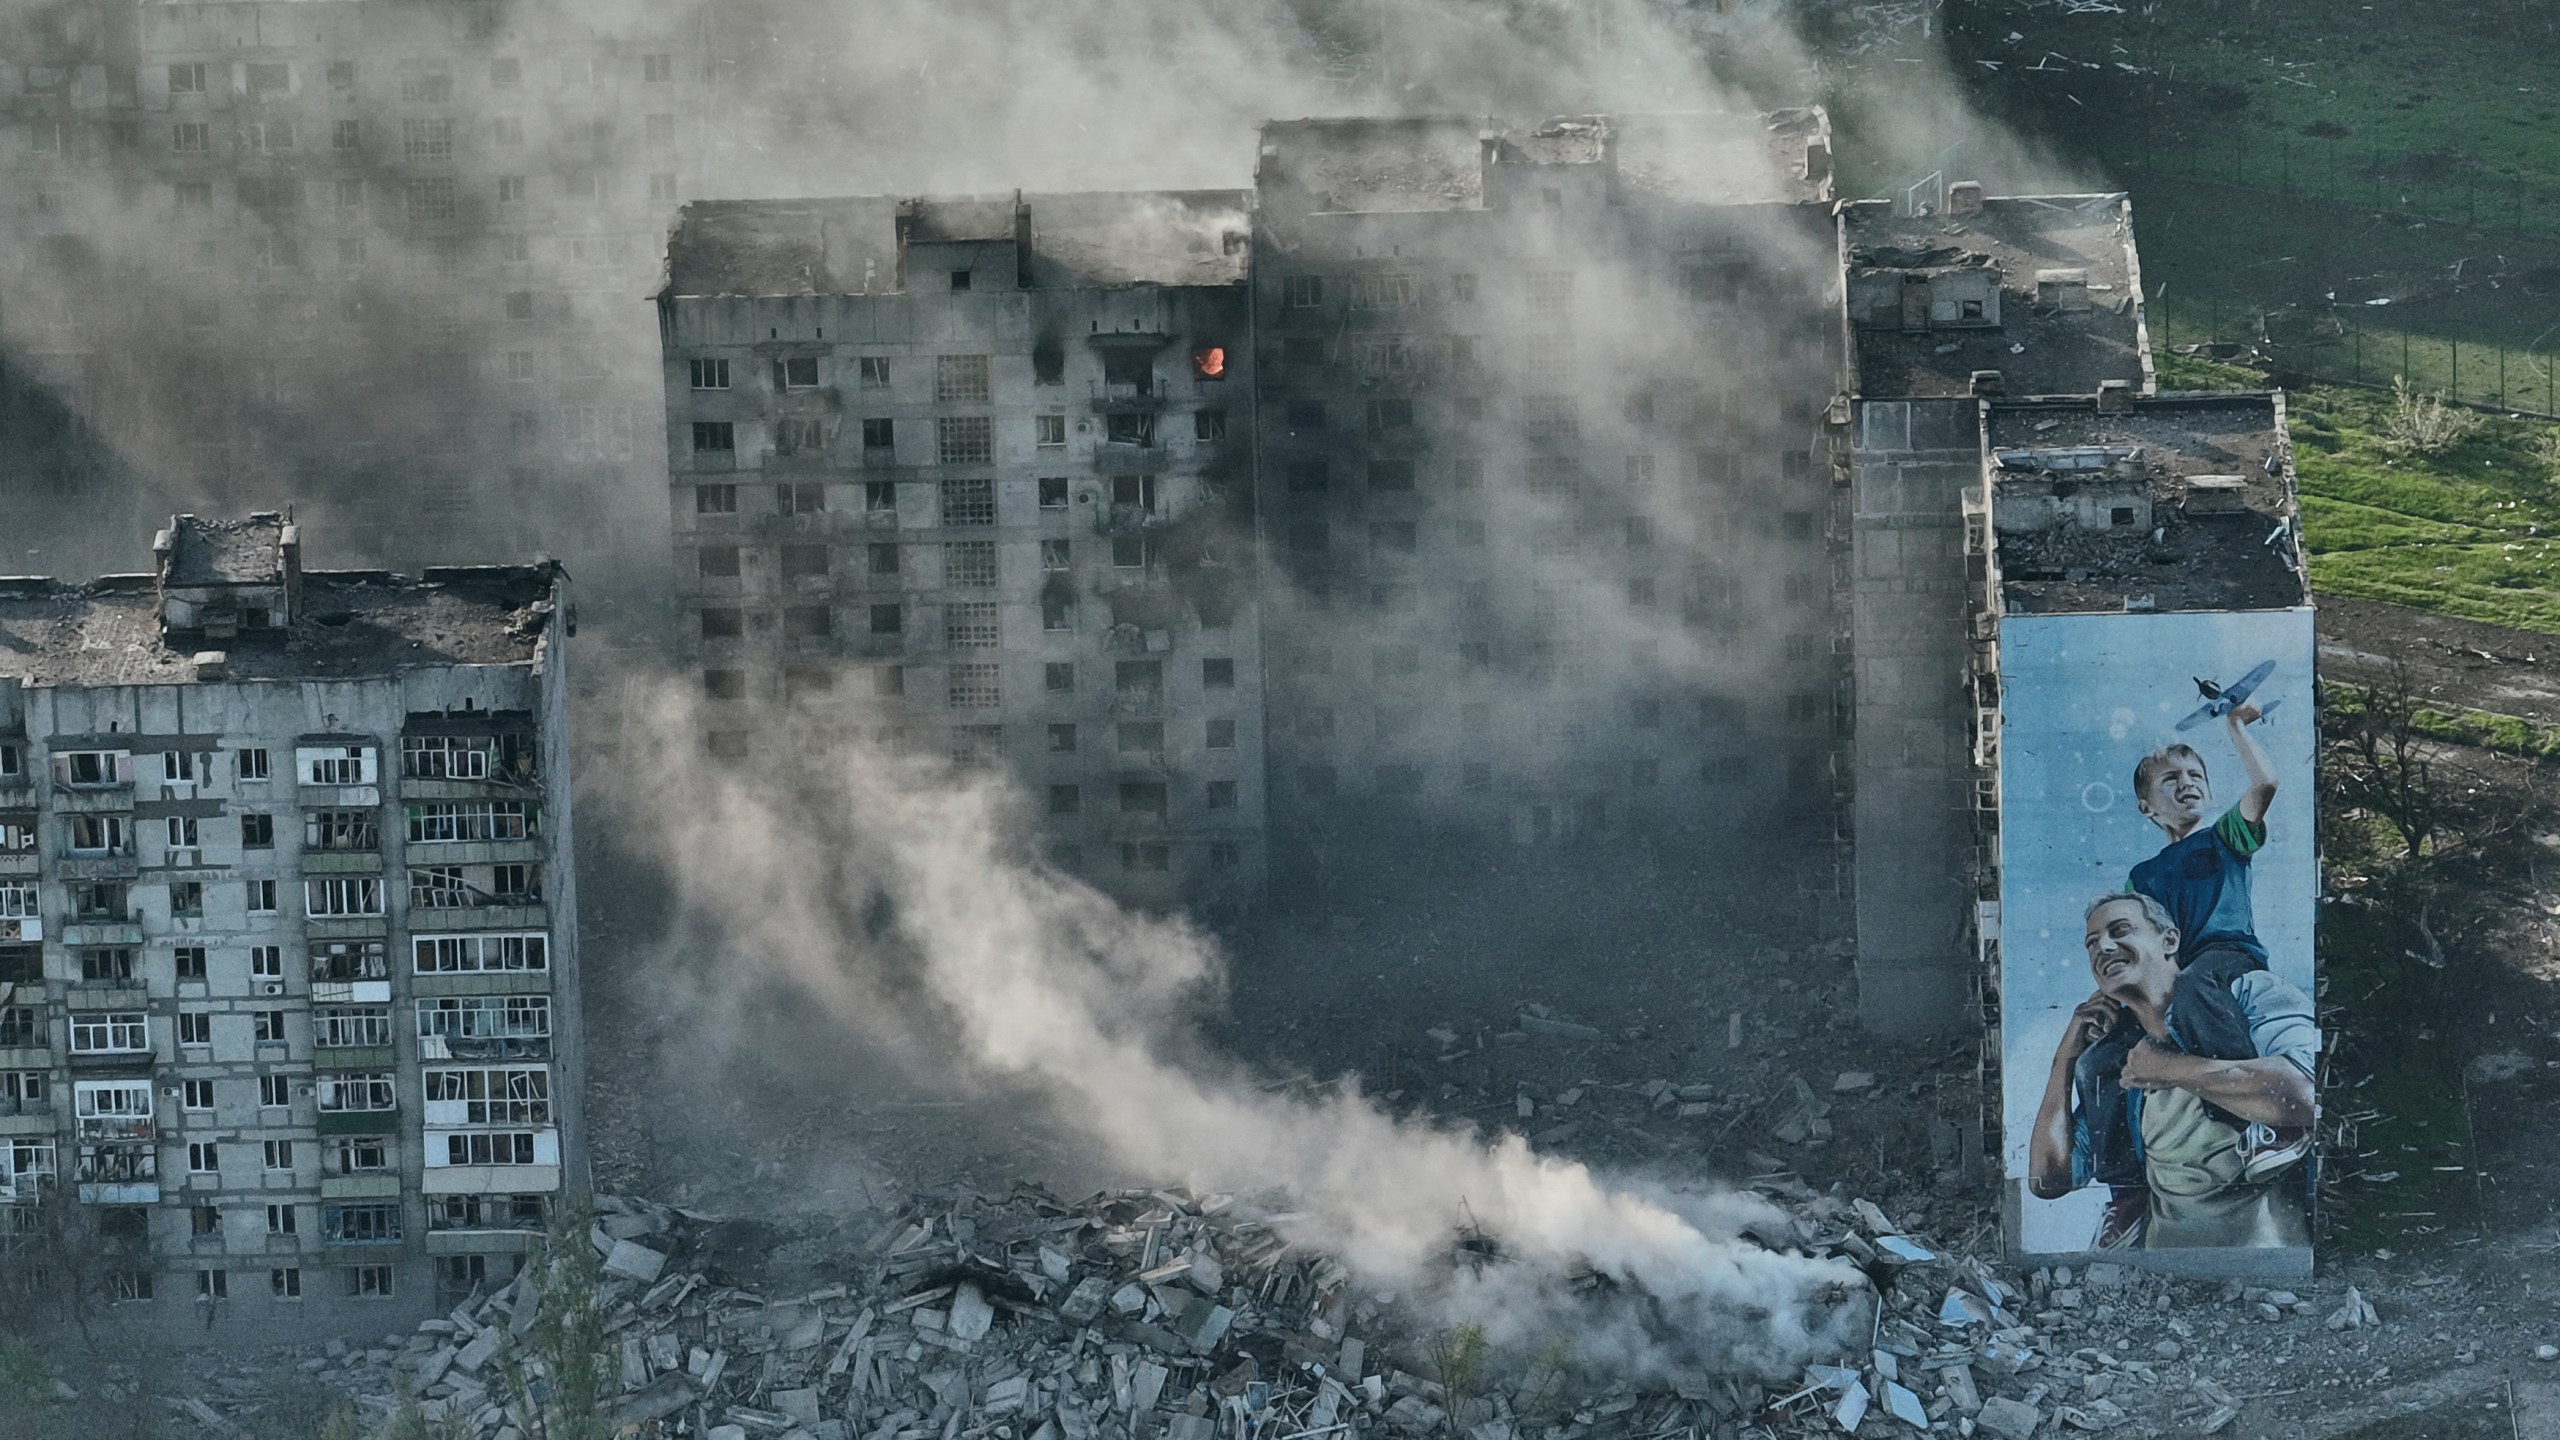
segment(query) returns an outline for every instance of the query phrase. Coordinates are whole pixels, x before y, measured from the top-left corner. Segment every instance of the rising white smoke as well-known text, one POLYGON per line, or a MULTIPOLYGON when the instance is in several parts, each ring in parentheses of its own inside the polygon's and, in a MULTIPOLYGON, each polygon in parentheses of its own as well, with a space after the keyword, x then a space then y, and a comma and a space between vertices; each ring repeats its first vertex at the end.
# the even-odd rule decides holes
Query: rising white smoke
POLYGON ((1787 1232, 1787 1217, 1752 1196, 1615 1182, 1580 1164, 1535 1153, 1524 1140, 1393 1117, 1348 1084, 1312 1100, 1263 1092, 1233 1062, 1206 1052, 1191 1019, 1218 988, 1222 960, 1213 940, 1181 919, 1137 914, 1032 859, 1024 797, 998 773, 955 774, 944 764, 776 729, 760 739, 793 760, 788 771, 699 761, 699 720, 671 702, 636 719, 626 774, 653 777, 610 797, 623 833, 663 836, 663 868, 723 951, 703 958, 734 979, 740 967, 786 982, 849 1028, 951 1074, 1031 1085, 1130 1176, 1225 1191, 1285 1190, 1295 1209, 1282 1231, 1337 1257, 1374 1286, 1409 1291, 1446 1320, 1482 1323, 1495 1343, 1525 1348, 1568 1334, 1581 1361, 1641 1380, 1735 1372, 1774 1378, 1864 1332, 1866 1282, 1849 1264, 1767 1249, 1744 1235, 1787 1232), (1462 1227, 1490 1237, 1503 1259, 1473 1270, 1447 1264, 1462 1227))

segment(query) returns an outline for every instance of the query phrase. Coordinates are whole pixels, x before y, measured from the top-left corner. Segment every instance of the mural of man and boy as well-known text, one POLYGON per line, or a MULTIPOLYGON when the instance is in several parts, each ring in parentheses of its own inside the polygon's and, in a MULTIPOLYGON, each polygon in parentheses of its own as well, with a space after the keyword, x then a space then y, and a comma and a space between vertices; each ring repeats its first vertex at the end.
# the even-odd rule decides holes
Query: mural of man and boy
MULTIPOLYGON (((2263 712, 2246 697, 2273 667, 2268 664, 2226 692, 2203 684, 2207 702, 2185 724, 2216 720, 2245 784, 2227 805, 2218 804, 2206 755, 2180 740, 2144 753, 2131 775, 2134 807, 2163 837, 2158 852, 2132 866, 2121 888, 2089 895, 2077 905, 2090 993, 2069 1012, 2052 1052, 2027 1141, 2027 1191, 2048 1202, 2101 1186, 2105 1203, 2088 1249, 2308 1246, 2307 1203, 2316 1111, 2314 1084, 2320 1041, 2310 996, 2271 969, 2252 905, 2253 861, 2273 842, 2267 817, 2280 789, 2279 775, 2251 731, 2263 712)), ((2065 964, 2060 955, 2036 955, 2037 966, 2065 964)))

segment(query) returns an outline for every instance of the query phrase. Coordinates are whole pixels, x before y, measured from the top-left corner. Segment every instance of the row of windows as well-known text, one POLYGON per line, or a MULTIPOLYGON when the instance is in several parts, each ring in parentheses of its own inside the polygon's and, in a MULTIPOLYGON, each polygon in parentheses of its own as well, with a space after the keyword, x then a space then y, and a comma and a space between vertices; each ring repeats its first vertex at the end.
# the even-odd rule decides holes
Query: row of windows
MULTIPOLYGON (((941 543, 942 585, 963 588, 992 588, 999 584, 998 547, 993 541, 952 541, 941 543)), ((820 542, 777 546, 770 567, 782 579, 820 578, 834 573, 838 549, 820 542)), ((1144 571, 1159 564, 1159 542, 1149 534, 1111 537, 1107 543, 1112 568, 1144 571)), ((868 575, 882 579, 908 574, 905 557, 916 547, 890 542, 875 542, 847 549, 862 554, 868 575)), ((741 578, 746 549, 735 545, 697 546, 698 575, 706 579, 741 578)), ((1042 573, 1063 573, 1072 570, 1075 551, 1071 539, 1040 539, 1037 560, 1042 573)), ((1058 603, 1072 604, 1065 596, 1058 603)))
MULTIPOLYGON (((1162 818, 1169 813, 1169 786, 1159 781, 1122 781, 1116 786, 1117 812, 1126 815, 1148 815, 1162 818)), ((1084 787, 1072 782, 1047 786, 1047 811, 1054 816, 1069 816, 1084 813, 1084 787)), ((1226 779, 1205 781, 1201 795, 1204 810, 1235 810, 1239 802, 1239 781, 1226 779)))
MULTIPOLYGON (((408 735, 400 741, 401 774, 407 779, 479 779, 532 776, 535 753, 531 737, 521 731, 495 735, 408 735)), ((364 787, 379 783, 379 749, 372 744, 326 744, 297 746, 291 775, 298 784, 317 787, 364 787)), ((75 790, 125 788, 134 783, 134 757, 128 749, 64 749, 51 754, 56 783, 75 790)), ((163 785, 184 790, 216 778, 214 752, 171 749, 160 752, 155 765, 163 785)), ((273 752, 262 746, 230 751, 233 780, 244 784, 274 779, 273 752)), ((23 763, 15 746, 0 748, 12 767, 23 763)), ((254 629, 266 623, 257 611, 244 622, 254 629)))
MULTIPOLYGON (((234 181, 239 204, 264 213, 329 205, 345 212, 367 207, 366 180, 351 177, 308 181, 294 176, 243 176, 234 181)), ((401 180, 398 191, 404 217, 410 220, 447 220, 459 217, 464 196, 460 181, 449 175, 401 180)), ((599 203, 615 199, 613 177, 605 172, 578 172, 560 177, 561 198, 574 202, 599 203)), ((213 183, 209 181, 173 181, 172 202, 180 210, 207 209, 214 203, 213 183)), ((496 176, 493 199, 502 207, 526 203, 532 182, 525 175, 496 176)), ((676 199, 677 177, 667 173, 649 176, 649 200, 662 201, 676 199)), ((619 252, 572 257, 591 263, 617 263, 632 257, 628 247, 619 252)))
MULTIPOLYGON (((1115 664, 1115 692, 1125 697, 1152 700, 1161 699, 1162 675, 1159 661, 1122 661, 1115 664)), ((800 699, 835 693, 839 671, 825 666, 789 666, 781 669, 785 698, 800 699)), ((702 671, 705 696, 717 700, 739 700, 747 697, 748 671, 732 668, 715 668, 702 671)), ((881 698, 899 698, 909 694, 907 667, 900 665, 865 666, 872 694, 881 698)), ((1073 662, 1045 662, 1043 666, 1043 692, 1051 695, 1072 694, 1077 688, 1077 665, 1073 662)), ((1209 691, 1232 690, 1235 684, 1235 666, 1231 658, 1211 658, 1202 660, 1202 688, 1209 691)), ((951 668, 962 673, 953 686, 994 684, 990 671, 998 667, 964 663, 951 668)), ((1232 734, 1232 721, 1212 721, 1210 735, 1232 734)))
MULTIPOLYGON (((999 486, 991 478, 934 481, 939 523, 949 527, 997 524, 999 486)), ((775 513, 786 515, 819 514, 829 510, 828 486, 823 481, 791 481, 771 485, 775 513)), ((1158 477, 1151 475, 1111 476, 1111 505, 1149 514, 1158 508, 1158 477)), ((693 486, 696 515, 731 515, 740 513, 742 485, 734 483, 712 483, 693 486)), ((862 482, 862 512, 868 515, 897 515, 899 481, 862 482)), ((1071 477, 1037 477, 1036 507, 1043 512, 1065 512, 1071 507, 1071 477)))
MULTIPOLYGON (((1131 874, 1165 874, 1170 872, 1178 847, 1168 842, 1126 842, 1118 847, 1118 863, 1123 872, 1131 874)), ((1199 853, 1211 872, 1234 872, 1243 864, 1243 847, 1236 842, 1213 841, 1202 846, 1199 853)), ((1082 870, 1086 864, 1084 847, 1072 844, 1054 846, 1049 853, 1053 863, 1066 870, 1082 870)))
MULTIPOLYGON (((953 355, 935 357, 935 399, 937 403, 983 403, 991 396, 989 355, 953 355)), ((1105 354, 1102 365, 1104 384, 1133 398, 1156 392, 1151 362, 1130 352, 1112 351, 1105 354)), ((821 384, 823 356, 776 356, 769 361, 771 387, 778 391, 817 389, 821 384)), ((689 389, 706 393, 732 389, 732 360, 724 357, 696 357, 688 361, 689 389)), ((856 356, 855 381, 860 389, 889 389, 892 384, 894 356, 856 356)), ((1226 378, 1225 348, 1211 345, 1194 352, 1192 370, 1194 379, 1213 383, 1226 378)), ((1063 351, 1034 351, 1034 383, 1063 384, 1063 351)), ((1056 440, 1043 439, 1041 443, 1064 444, 1064 413, 1041 416, 1044 437, 1054 427, 1056 440)))
MULTIPOLYGON (((409 902, 413 907, 438 908, 534 904, 541 900, 541 871, 538 865, 520 862, 481 866, 415 865, 408 867, 409 902)), ((310 918, 378 917, 384 915, 385 885, 378 875, 304 879, 304 914, 310 918)), ((123 881, 79 881, 66 884, 69 912, 74 922, 133 924, 138 918, 132 886, 123 881)), ((206 914, 208 881, 171 881, 164 887, 171 916, 198 919, 206 914)), ((241 882, 244 912, 253 915, 279 914, 279 880, 252 879, 241 882)))
MULTIPOLYGON (((938 464, 984 464, 993 459, 993 421, 985 415, 935 418, 935 457, 938 464)), ((815 418, 783 417, 772 421, 772 443, 777 455, 824 454, 831 448, 835 431, 825 422, 815 418)), ((1157 415, 1106 414, 1103 439, 1106 443, 1150 447, 1157 442, 1157 415)), ((863 458, 870 464, 893 464, 898 441, 895 419, 866 418, 859 421, 863 458)), ((691 427, 692 451, 700 456, 726 454, 737 450, 736 423, 728 421, 694 421, 691 427)), ((1032 415, 1034 448, 1061 449, 1068 444, 1068 425, 1065 413, 1032 415)), ((1193 439, 1203 442, 1223 441, 1229 432, 1225 410, 1208 407, 1192 414, 1193 439)))
MULTIPOLYGON (((939 606, 943 617, 942 645, 957 649, 996 649, 1002 644, 1002 606, 993 601, 946 601, 939 606)), ((787 605, 779 608, 782 638, 793 643, 813 643, 831 640, 839 633, 834 605, 787 605)), ((710 606, 697 611, 701 638, 708 640, 744 639, 750 612, 735 606, 710 606)), ((906 636, 907 605, 899 602, 881 602, 862 606, 864 633, 883 641, 906 636)), ((1072 596, 1045 595, 1039 600, 1043 633, 1072 633, 1080 610, 1072 596)), ((1151 541, 1131 542, 1129 566, 1148 566, 1155 563, 1151 541)), ((770 612, 753 612, 759 629, 770 622, 770 612)), ((1115 566, 1124 552, 1120 542, 1114 541, 1115 566)), ((1204 619, 1204 628, 1222 628, 1223 622, 1214 626, 1204 619)))
MULTIPOLYGON (((1377 765, 1369 771, 1371 792, 1385 796, 1424 794, 1432 775, 1439 773, 1444 784, 1454 777, 1454 789, 1464 793, 1489 793, 1495 788, 1496 771, 1490 762, 1462 762, 1450 778, 1448 768, 1399 763, 1377 765)), ((1714 789, 1742 784, 1764 768, 1722 759, 1709 759, 1696 768, 1695 782, 1714 789)), ((1825 770, 1823 757, 1815 754, 1789 757, 1785 783, 1790 792, 1809 793, 1822 787, 1825 770)), ((1326 797, 1340 792, 1342 773, 1331 765, 1299 766, 1294 775, 1297 791, 1309 797, 1326 797)), ((1651 789, 1675 777, 1663 761, 1648 756, 1625 761, 1624 784, 1632 789, 1651 789)))
MULTIPOLYGON (((388 1265, 337 1267, 342 1295, 348 1299, 394 1299, 395 1267, 388 1265)), ((143 1302, 156 1298, 157 1279, 150 1271, 110 1271, 102 1279, 110 1302, 143 1302)), ((304 1296, 305 1273, 302 1267, 275 1267, 267 1271, 270 1299, 299 1302, 304 1296)), ((196 1298, 203 1303, 231 1299, 231 1271, 201 1268, 193 1273, 196 1298)))
MULTIPOLYGON (((415 845, 469 841, 522 841, 539 836, 539 805, 525 801, 461 801, 410 804, 406 808, 407 840, 415 845)), ((64 851, 75 856, 133 856, 141 822, 120 814, 75 814, 64 818, 64 851)), ((380 847, 380 824, 376 810, 330 810, 303 811, 305 849, 370 850, 380 847)), ((263 812, 243 812, 238 817, 239 842, 243 849, 267 849, 275 847, 275 815, 263 812)), ((171 816, 162 821, 169 851, 191 851, 201 848, 203 827, 199 816, 171 816)), ((0 896, 6 896, 6 882, 0 882, 0 896)))
MULTIPOLYGON (((254 61, 242 63, 236 77, 226 75, 228 63, 180 62, 166 65, 167 90, 172 96, 212 94, 217 79, 233 92, 259 97, 280 97, 294 92, 294 64, 288 61, 254 61)), ((403 103, 443 104, 452 102, 455 72, 446 60, 401 62, 393 67, 403 103)), ((598 57, 559 57, 554 63, 554 74, 560 86, 594 86, 609 78, 614 62, 598 57)), ((488 60, 488 85, 500 89, 514 89, 524 83, 522 58, 498 55, 488 60)), ((352 91, 360 72, 356 60, 324 61, 320 71, 330 91, 352 91)), ((675 56, 669 52, 640 56, 643 83, 672 83, 676 77, 675 56)))
MULTIPOLYGON (((399 121, 400 158, 409 163, 447 162, 455 158, 457 122, 446 118, 410 118, 399 121)), ((290 119, 270 118, 241 121, 233 135, 238 149, 261 154, 293 153, 306 138, 316 143, 317 137, 290 119)), ((182 155, 211 153, 214 129, 210 122, 180 121, 171 123, 171 151, 182 155)), ((329 121, 328 148, 337 154, 356 154, 364 148, 364 123, 354 118, 329 121)), ((523 117, 499 116, 491 121, 491 142, 499 148, 520 148, 527 142, 523 117)), ((650 143, 673 143, 676 138, 676 117, 668 113, 644 116, 644 138, 650 143)), ((570 141, 609 140, 609 136, 586 134, 587 126, 574 126, 563 138, 570 141)))
MULTIPOLYGON (((1478 301, 1482 288, 1478 273, 1464 270, 1431 277, 1411 272, 1383 271, 1330 277, 1313 273, 1282 276, 1279 296, 1285 310, 1303 311, 1326 308, 1329 295, 1345 309, 1365 312, 1411 310, 1433 300, 1464 304, 1478 301)), ((1517 294, 1531 313, 1560 316, 1570 310, 1577 292, 1577 274, 1570 270, 1530 270, 1517 276, 1517 294)), ((1693 300, 1734 300, 1748 274, 1747 264, 1737 259, 1718 259, 1682 266, 1679 279, 1683 290, 1693 300)), ((1561 204, 1560 190, 1544 191, 1551 208, 1561 204)))
MULTIPOLYGON (((546 995, 437 997, 415 1001, 416 1033, 421 1038, 470 1041, 547 1039, 550 1034, 550 997, 546 995)), ((71 1015, 71 1050, 80 1053, 140 1053, 152 1050, 147 1011, 77 1011, 71 1015)), ((0 1007, 0 1048, 42 1046, 44 1033, 41 1012, 34 1006, 0 1007)), ((264 1044, 288 1041, 289 1012, 284 1010, 251 1011, 253 1039, 264 1044)), ((184 1047, 211 1044, 211 1013, 182 1010, 176 1017, 179 1043, 184 1047)))

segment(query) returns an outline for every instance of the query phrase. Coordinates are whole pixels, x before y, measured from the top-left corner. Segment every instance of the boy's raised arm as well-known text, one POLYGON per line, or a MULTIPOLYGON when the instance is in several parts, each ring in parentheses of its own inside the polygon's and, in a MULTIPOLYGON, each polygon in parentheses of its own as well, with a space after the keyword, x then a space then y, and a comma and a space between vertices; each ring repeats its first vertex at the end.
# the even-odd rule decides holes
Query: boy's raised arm
POLYGON ((2246 727, 2262 714, 2256 706, 2241 705, 2225 715, 2226 728, 2250 783, 2234 807, 2252 824, 2262 823, 2278 791, 2278 781, 2263 751, 2246 727))

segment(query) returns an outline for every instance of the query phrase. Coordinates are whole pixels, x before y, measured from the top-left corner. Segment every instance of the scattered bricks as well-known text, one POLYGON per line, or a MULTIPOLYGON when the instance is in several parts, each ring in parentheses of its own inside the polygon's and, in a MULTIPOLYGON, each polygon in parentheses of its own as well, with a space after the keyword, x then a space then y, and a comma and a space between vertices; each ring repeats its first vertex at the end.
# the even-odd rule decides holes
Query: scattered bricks
POLYGON ((1090 1276, 1078 1282, 1059 1309, 1060 1317, 1069 1324, 1079 1326, 1087 1325, 1099 1316, 1113 1288, 1109 1279, 1101 1276, 1090 1276))
POLYGON ((1969 1367, 1957 1365, 1940 1372, 1942 1393, 1960 1414, 1971 1415, 1977 1412, 1983 1403, 1969 1367))
POLYGON ((1977 1428, 2003 1440, 2029 1440, 2044 1418, 2036 1406, 2005 1397, 1986 1401, 1974 1417, 1977 1428))

